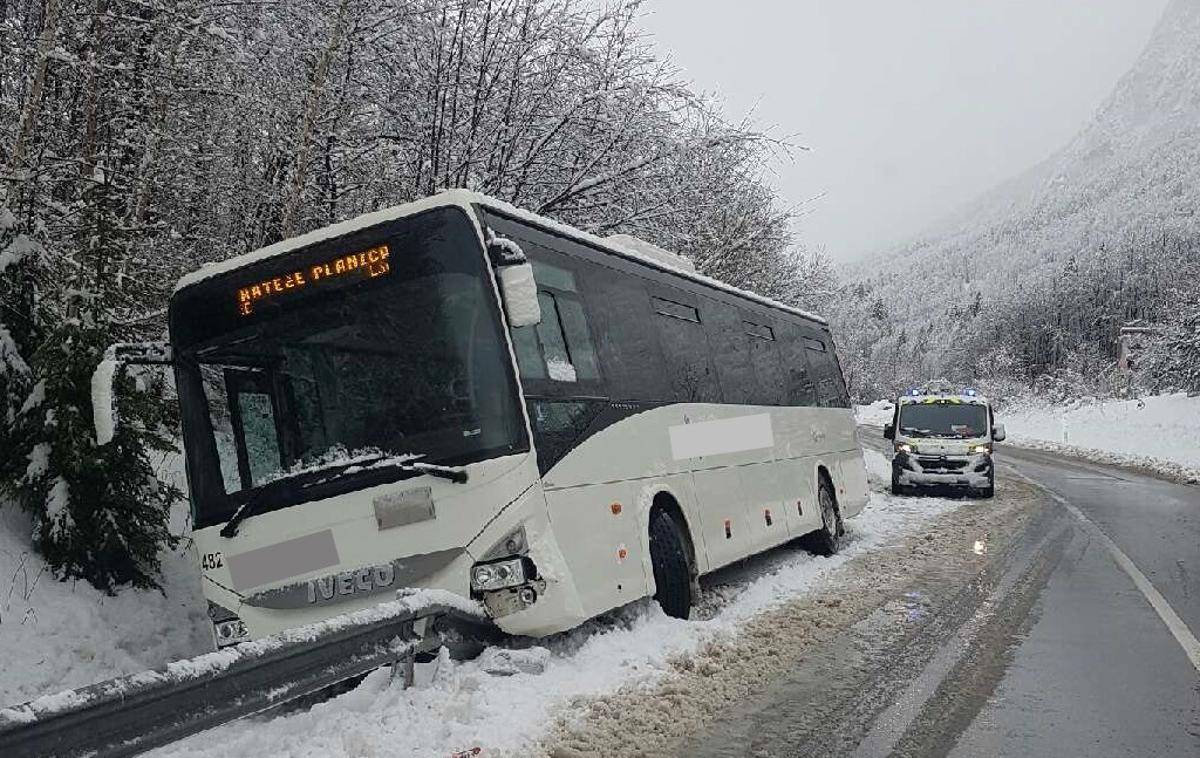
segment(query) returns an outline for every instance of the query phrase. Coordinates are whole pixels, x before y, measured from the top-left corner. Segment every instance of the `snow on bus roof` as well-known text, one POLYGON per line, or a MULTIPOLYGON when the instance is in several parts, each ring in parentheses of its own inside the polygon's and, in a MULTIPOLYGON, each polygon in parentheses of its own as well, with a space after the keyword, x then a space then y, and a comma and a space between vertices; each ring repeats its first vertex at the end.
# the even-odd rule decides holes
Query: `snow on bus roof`
MULTIPOLYGON (((449 195, 457 195, 460 191, 455 191, 431 196, 411 203, 365 214, 269 245, 254 251, 217 262, 205 264, 196 270, 185 275, 179 280, 175 288, 176 293, 186 288, 213 277, 221 275, 307 247, 311 245, 385 223, 392 220, 435 208, 450 205, 461 205, 469 211, 469 202, 449 195)), ((468 196, 473 193, 461 193, 468 196)))
POLYGON ((450 189, 410 203, 366 214, 312 231, 224 261, 208 264, 183 276, 176 285, 175 293, 208 279, 318 243, 437 207, 458 206, 470 212, 472 206, 478 204, 559 234, 586 242, 603 250, 638 262, 824 325, 829 324, 825 318, 756 293, 742 289, 699 273, 674 266, 644 253, 635 247, 610 239, 605 239, 489 196, 463 189, 450 189))
POLYGON ((506 202, 481 195, 474 195, 476 202, 565 236, 585 241, 606 251, 706 285, 801 317, 824 325, 828 324, 827 320, 820 316, 701 274, 671 265, 660 259, 649 256, 631 245, 622 245, 618 241, 603 238, 514 206, 506 202))

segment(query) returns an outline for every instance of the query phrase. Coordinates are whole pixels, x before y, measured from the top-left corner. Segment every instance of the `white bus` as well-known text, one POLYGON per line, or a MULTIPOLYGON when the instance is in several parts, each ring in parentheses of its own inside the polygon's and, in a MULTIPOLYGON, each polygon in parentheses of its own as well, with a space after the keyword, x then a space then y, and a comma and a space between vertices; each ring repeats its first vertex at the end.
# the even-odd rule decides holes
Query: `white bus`
POLYGON ((382 602, 400 587, 440 588, 481 600, 501 631, 528 636, 560 632, 618 606, 653 594, 673 616, 687 617, 700 575, 805 534, 826 553, 837 551, 845 519, 859 513, 867 497, 866 474, 829 327, 819 318, 697 275, 632 241, 602 240, 475 193, 452 191, 325 228, 195 272, 181 280, 170 304, 170 338, 182 415, 195 544, 219 646, 231 644, 382 602))

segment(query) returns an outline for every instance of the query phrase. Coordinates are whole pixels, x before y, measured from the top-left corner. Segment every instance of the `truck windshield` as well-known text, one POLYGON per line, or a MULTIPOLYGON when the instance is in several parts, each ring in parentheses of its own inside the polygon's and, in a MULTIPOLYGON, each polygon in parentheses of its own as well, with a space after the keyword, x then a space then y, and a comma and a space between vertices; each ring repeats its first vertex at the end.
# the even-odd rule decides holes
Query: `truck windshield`
POLYGON ((460 211, 393 224, 383 237, 357 240, 290 259, 278 272, 237 273, 237 281, 206 282, 207 296, 180 300, 172 308, 173 338, 203 337, 177 352, 179 386, 196 526, 211 525, 228 517, 256 488, 273 487, 266 511, 331 494, 327 482, 342 492, 413 474, 411 469, 368 465, 384 457, 434 464, 458 465, 519 450, 525 445, 510 361, 500 328, 499 311, 477 238, 460 211), (375 272, 336 274, 358 250, 377 251, 375 272), (269 286, 299 272, 292 289, 269 286), (240 295, 258 281, 270 292, 240 295))
POLYGON ((986 436, 988 428, 987 419, 987 408, 982 405, 939 402, 931 403, 905 404, 900 407, 899 430, 903 435, 913 437, 974 438, 986 436))

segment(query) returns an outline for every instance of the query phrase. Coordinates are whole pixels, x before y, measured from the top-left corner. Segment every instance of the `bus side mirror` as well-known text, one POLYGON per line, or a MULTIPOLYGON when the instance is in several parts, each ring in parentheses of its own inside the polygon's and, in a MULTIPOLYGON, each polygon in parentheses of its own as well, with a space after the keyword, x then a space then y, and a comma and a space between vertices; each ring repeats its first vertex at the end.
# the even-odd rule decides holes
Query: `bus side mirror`
POLYGON ((128 365, 169 365, 172 361, 172 350, 166 343, 119 343, 109 347, 92 375, 91 384, 91 395, 94 425, 97 444, 101 446, 107 445, 114 437, 118 416, 114 399, 114 390, 117 374, 128 365))
POLYGON ((994 424, 992 431, 992 437, 993 441, 1000 442, 1004 441, 1006 437, 1006 430, 1004 424, 994 424))
POLYGON ((542 316, 532 265, 527 263, 505 266, 498 269, 500 287, 510 326, 515 327, 532 326, 541 322, 542 316))
POLYGON ((883 438, 890 440, 894 440, 895 436, 895 428, 892 424, 884 425, 883 434, 883 438))
POLYGON ((541 322, 542 317, 532 265, 517 242, 496 235, 489 227, 486 231, 488 257, 496 268, 501 294, 511 327, 533 326, 541 322))

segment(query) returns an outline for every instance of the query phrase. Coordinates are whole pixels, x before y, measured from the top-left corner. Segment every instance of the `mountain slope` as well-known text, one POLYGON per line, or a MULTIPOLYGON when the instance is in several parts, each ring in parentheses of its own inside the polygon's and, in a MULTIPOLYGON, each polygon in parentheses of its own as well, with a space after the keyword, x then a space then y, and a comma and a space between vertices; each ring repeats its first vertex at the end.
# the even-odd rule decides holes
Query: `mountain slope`
POLYGON ((883 388, 934 373, 981 375, 980 363, 1008 362, 1011 373, 1025 380, 1063 368, 1072 352, 1091 351, 1090 370, 1098 370, 1113 347, 1117 324, 1132 317, 1155 318, 1165 303, 1164 294, 1179 277, 1178 267, 1195 258, 1200 227, 1200 0, 1173 0, 1142 55, 1091 120, 1062 151, 977 200, 925 238, 878 258, 857 288, 860 296, 838 316, 844 337, 866 362, 889 348, 903 369, 903 350, 922 350, 920 370, 904 376, 898 367, 872 379, 883 388), (997 356, 1000 342, 1008 343, 1008 355, 997 356), (1037 335, 1036 344, 1023 344, 1029 334, 1037 335), (859 300, 872 302, 869 317, 859 300))

